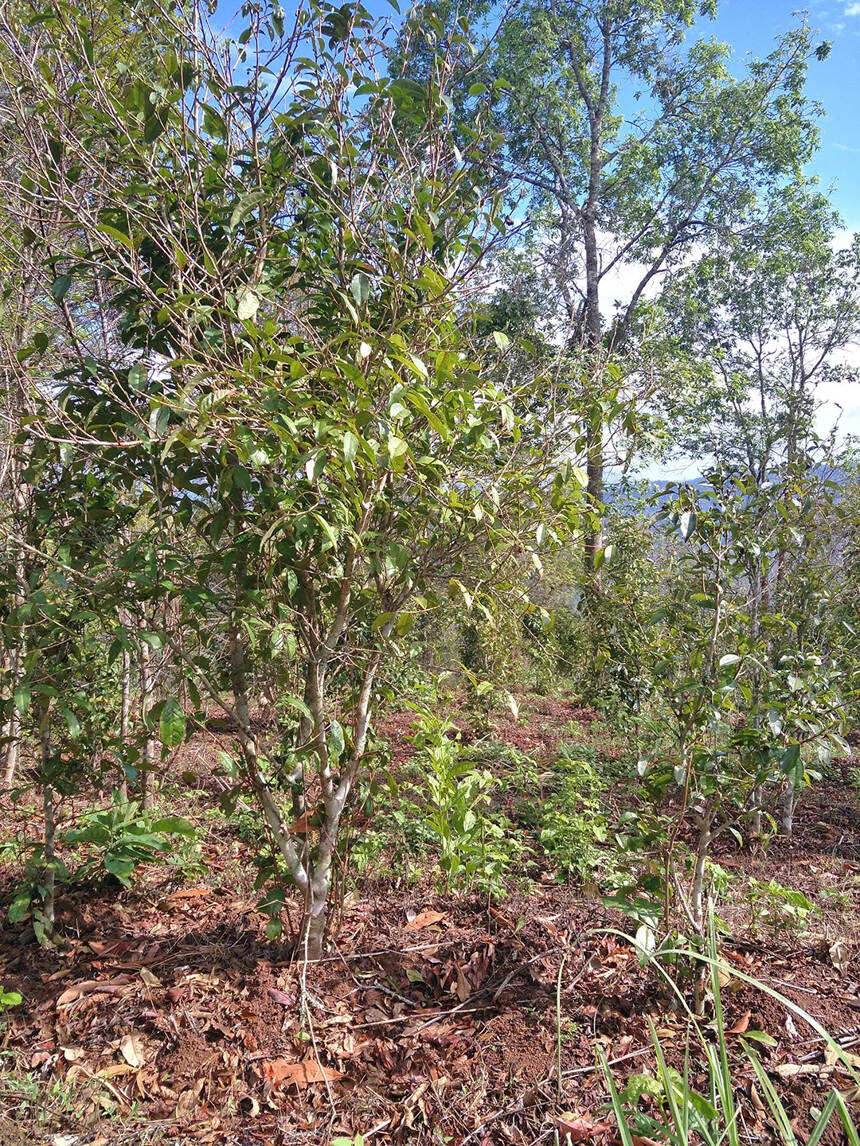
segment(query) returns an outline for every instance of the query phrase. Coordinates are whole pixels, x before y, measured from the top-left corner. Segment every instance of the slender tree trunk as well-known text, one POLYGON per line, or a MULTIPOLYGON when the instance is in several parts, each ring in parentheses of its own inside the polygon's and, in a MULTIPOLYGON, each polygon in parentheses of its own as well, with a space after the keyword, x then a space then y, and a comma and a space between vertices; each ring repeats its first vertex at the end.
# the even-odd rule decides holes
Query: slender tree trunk
MULTIPOLYGON (((122 653, 122 660, 120 730, 120 737, 122 752, 126 751, 129 739, 130 723, 131 681, 131 658, 129 650, 124 647, 122 653)), ((122 764, 122 777, 120 785, 121 796, 124 801, 128 801, 128 785, 125 759, 123 755, 122 764)))
POLYGON ((151 651, 147 642, 141 642, 140 647, 141 715, 145 726, 145 736, 139 786, 143 809, 150 810, 154 804, 154 774, 156 755, 156 742, 152 731, 149 727, 148 719, 153 703, 154 686, 151 662, 151 651))
MULTIPOLYGON (((5 746, 3 769, 3 786, 6 790, 12 787, 17 771, 21 733, 21 718, 13 700, 8 719, 4 728, 5 746)), ((10 693, 12 698, 22 681, 26 651, 26 640, 23 627, 19 626, 15 645, 10 651, 10 693)), ((24 551, 19 547, 15 555, 15 590, 12 604, 15 610, 23 606, 28 591, 26 566, 24 551)), ((24 530, 26 514, 29 500, 22 478, 16 472, 12 497, 13 515, 19 529, 24 530)))
MULTIPOLYGON (((705 875, 710 846, 712 841, 713 801, 709 799, 702 810, 697 839, 696 857, 691 892, 691 906, 693 918, 698 930, 698 934, 704 945, 704 940, 707 928, 705 890, 705 875)), ((694 976, 694 1010, 697 1017, 701 1017, 704 1013, 705 998, 708 973, 708 964, 702 962, 697 964, 694 976)))
POLYGON ((48 940, 53 940, 55 925, 55 894, 56 876, 55 863, 56 855, 55 850, 56 816, 54 790, 49 777, 49 766, 51 751, 51 731, 50 710, 46 705, 39 712, 41 772, 43 802, 44 884, 43 911, 45 935, 48 940))
POLYGON ((300 892, 307 898, 308 892, 308 878, 307 865, 289 832, 289 827, 283 816, 273 793, 260 767, 257 743, 250 721, 246 660, 241 627, 236 622, 231 629, 229 640, 230 646, 231 682, 235 714, 238 726, 237 730, 246 774, 254 790, 265 818, 272 842, 283 858, 300 892))
POLYGON ((306 918, 303 923, 304 944, 308 959, 317 960, 323 955, 327 918, 329 893, 339 828, 343 812, 363 758, 370 721, 373 686, 381 658, 377 654, 371 657, 365 668, 354 710, 353 747, 343 769, 338 785, 329 787, 327 793, 324 776, 325 815, 315 859, 310 876, 306 918))
POLYGON ((793 819, 799 797, 792 780, 789 777, 782 797, 781 816, 781 823, 783 834, 790 840, 793 836, 793 819))
POLYGON ((764 788, 762 784, 757 784, 753 789, 751 798, 750 833, 752 841, 760 841, 762 833, 762 811, 764 788))
POLYGON ((705 906, 704 881, 710 846, 712 839, 713 805, 712 801, 708 799, 701 814, 697 839, 696 859, 691 890, 691 907, 694 920, 699 930, 700 935, 704 935, 705 923, 705 906))
POLYGON ((14 783, 17 769, 21 731, 21 720, 20 715, 14 703, 14 695, 22 678, 21 669, 23 639, 21 644, 10 651, 9 657, 10 695, 12 699, 9 716, 3 727, 4 749, 3 772, 3 789, 10 789, 14 783))

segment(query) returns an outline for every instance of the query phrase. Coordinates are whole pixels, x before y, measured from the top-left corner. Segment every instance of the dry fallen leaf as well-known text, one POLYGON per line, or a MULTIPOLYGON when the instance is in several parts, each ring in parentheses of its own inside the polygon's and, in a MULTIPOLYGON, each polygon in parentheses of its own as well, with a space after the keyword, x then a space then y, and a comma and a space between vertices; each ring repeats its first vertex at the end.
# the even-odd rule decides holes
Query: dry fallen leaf
POLYGON ((578 1116, 571 1113, 564 1113, 555 1119, 555 1128, 559 1133, 567 1138, 573 1143, 589 1142, 598 1134, 604 1134, 612 1128, 609 1122, 595 1123, 591 1118, 578 1116))
POLYGON ((207 887, 197 887, 178 890, 167 897, 167 903, 175 903, 195 898, 212 894, 212 889, 207 887))
POLYGON ((262 1062, 262 1071, 265 1081, 272 1085, 291 1085, 302 1086, 325 1081, 334 1081, 343 1077, 342 1072, 321 1066, 317 1061, 311 1058, 298 1063, 291 1063, 283 1059, 266 1060, 262 1062))
POLYGON ((726 1032, 727 1035, 743 1035, 748 1029, 751 1017, 751 1011, 747 1010, 737 1022, 730 1028, 726 1032))
POLYGON ((272 999, 277 1003, 285 1007, 292 1007, 296 1002, 296 996, 293 994, 289 994, 277 988, 271 986, 267 988, 267 992, 272 999))
POLYGON ((302 835, 307 835, 309 831, 309 814, 306 810, 295 820, 289 826, 288 830, 291 834, 302 835))
POLYGON ((144 1043, 142 1037, 138 1034, 132 1033, 123 1037, 120 1043, 119 1048, 121 1054, 130 1067, 139 1068, 144 1065, 145 1059, 144 1043))
POLYGON ((468 1000, 472 993, 471 987, 459 963, 456 968, 457 974, 456 994, 461 1003, 465 1003, 468 1000))
POLYGON ((146 967, 141 967, 139 973, 140 977, 144 984, 150 987, 157 988, 162 986, 160 979, 151 971, 146 967))
POLYGON ((445 912, 431 911, 422 911, 406 923, 405 930, 418 930, 442 922, 446 917, 445 912))
POLYGON ((124 988, 129 982, 128 976, 122 976, 112 980, 89 980, 80 982, 69 988, 60 995, 56 1001, 57 1009, 68 1005, 87 994, 98 993, 116 993, 124 988))
POLYGON ((830 1068, 821 1065, 811 1064, 785 1063, 776 1066, 775 1071, 780 1077, 789 1078, 805 1074, 821 1074, 830 1073, 830 1068))
POLYGON ((832 964, 842 974, 846 973, 850 962, 848 946, 843 940, 838 939, 829 946, 829 953, 832 964))

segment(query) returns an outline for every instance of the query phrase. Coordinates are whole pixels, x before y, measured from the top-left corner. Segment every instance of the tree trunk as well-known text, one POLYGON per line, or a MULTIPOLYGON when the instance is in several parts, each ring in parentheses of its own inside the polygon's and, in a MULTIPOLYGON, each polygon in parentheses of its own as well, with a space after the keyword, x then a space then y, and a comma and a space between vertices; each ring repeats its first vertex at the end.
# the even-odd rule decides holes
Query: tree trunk
MULTIPOLYGON (((23 679, 26 644, 24 629, 19 626, 16 643, 10 653, 10 694, 13 700, 8 720, 4 729, 6 739, 3 769, 3 786, 6 790, 12 787, 17 771, 21 733, 21 717, 14 703, 14 694, 23 679)), ((19 547, 15 555, 15 589, 12 604, 15 609, 22 607, 28 595, 27 572, 23 548, 19 547)), ((13 515, 20 529, 24 528, 28 500, 27 491, 22 479, 16 475, 12 498, 13 515)))
MULTIPOLYGON (((691 890, 691 910, 703 947, 707 928, 705 892, 705 875, 710 846, 712 839, 713 801, 709 799, 702 810, 697 840, 696 859, 691 890)), ((704 1010, 708 973, 708 963, 698 962, 694 975, 694 1012, 698 1018, 704 1014, 704 1010)))
MULTIPOLYGON (((131 658, 129 650, 124 647, 122 651, 121 705, 120 722, 120 737, 122 753, 125 753, 128 744, 130 725, 131 677, 131 658)), ((121 796, 124 801, 128 801, 128 784, 125 759, 123 754, 122 763, 122 777, 120 785, 121 796)))
POLYGON ((753 841, 759 841, 762 833, 762 814, 763 792, 763 785, 759 784, 754 787, 751 800, 750 834, 753 841))
POLYGON ((44 892, 43 899, 43 913, 45 937, 52 941, 54 937, 55 921, 55 886, 56 882, 55 855, 56 814, 53 787, 48 774, 50 757, 51 739, 50 710, 44 706, 39 713, 41 769, 41 777, 43 797, 44 892))
POLYGON ((10 696, 12 700, 9 716, 3 728, 4 746, 3 779, 3 788, 9 790, 14 783, 17 768, 21 730, 21 720, 20 715, 14 703, 15 692, 21 680, 21 670, 23 643, 10 651, 10 696))
POLYGON ((694 920, 701 936, 705 934, 705 907, 704 880, 710 845, 712 840, 713 802, 708 799, 701 813, 697 842, 696 859, 691 890, 691 907, 694 920))
POLYGON ((139 782, 143 810, 151 810, 154 804, 154 773, 156 754, 156 746, 155 739, 148 723, 148 718, 153 702, 154 687, 149 644, 141 641, 140 650, 141 713, 145 728, 145 737, 139 782))
POLYGON ((782 797, 781 818, 781 823, 783 834, 789 839, 793 838, 793 820, 794 814, 797 804, 799 798, 792 780, 788 778, 786 787, 782 797))

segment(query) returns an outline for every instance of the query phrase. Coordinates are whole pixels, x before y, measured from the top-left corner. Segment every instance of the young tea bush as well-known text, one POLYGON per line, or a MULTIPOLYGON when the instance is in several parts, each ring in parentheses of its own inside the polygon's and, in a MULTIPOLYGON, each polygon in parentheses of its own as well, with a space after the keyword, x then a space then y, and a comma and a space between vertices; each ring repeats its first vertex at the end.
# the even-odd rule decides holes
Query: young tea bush
POLYGON ((559 877, 582 882, 593 879, 595 868, 599 861, 599 852, 596 845, 605 842, 607 837, 606 824, 601 809, 599 796, 600 786, 597 774, 593 765, 574 756, 572 750, 563 745, 560 749, 560 757, 552 769, 552 790, 541 809, 539 838, 544 851, 558 867, 559 877))
POLYGON ((456 730, 449 720, 425 714, 421 719, 415 741, 420 760, 426 765, 428 798, 425 819, 438 845, 442 887, 445 891, 478 889, 496 897, 503 893, 505 876, 514 862, 522 856, 523 846, 511 833, 512 826, 503 816, 491 814, 491 795, 497 781, 488 769, 480 769, 462 757, 458 741, 452 737, 456 730))

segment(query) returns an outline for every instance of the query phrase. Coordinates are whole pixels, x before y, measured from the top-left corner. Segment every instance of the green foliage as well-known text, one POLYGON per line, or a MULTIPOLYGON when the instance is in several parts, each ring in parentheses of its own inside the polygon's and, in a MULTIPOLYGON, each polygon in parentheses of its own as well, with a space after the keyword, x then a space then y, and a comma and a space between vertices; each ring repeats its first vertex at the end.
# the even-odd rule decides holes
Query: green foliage
POLYGON ((16 991, 8 991, 0 985, 0 1016, 5 1009, 20 1005, 22 1002, 22 996, 16 991))
POLYGON ((539 814, 539 840, 544 851, 558 869, 559 878, 595 882, 595 869, 599 861, 599 853, 596 844, 605 842, 607 837, 606 825, 601 808, 599 780, 593 766, 585 760, 578 759, 572 750, 563 745, 558 760, 552 765, 548 796, 543 801, 539 814))
POLYGON ((758 931, 763 928, 773 931, 787 931, 801 934, 806 930, 811 916, 820 909, 799 890, 785 887, 774 879, 764 882, 750 877, 744 895, 751 908, 751 924, 754 931, 758 931))
POLYGON ((92 855, 71 874, 71 879, 84 880, 105 872, 126 887, 130 887, 135 870, 141 864, 166 860, 173 847, 172 837, 179 836, 190 838, 195 836, 196 830, 188 821, 180 817, 156 817, 143 811, 137 802, 123 800, 121 796, 115 795, 111 808, 81 814, 83 826, 67 831, 62 838, 71 846, 91 845, 92 855))
POLYGON ((451 721, 423 713, 415 739, 419 760, 426 769, 427 799, 426 821, 439 848, 439 863, 442 885, 446 891, 479 889, 497 897, 503 893, 505 876, 511 866, 522 854, 523 847, 509 832, 510 826, 503 817, 490 815, 492 793, 496 782, 490 770, 478 768, 462 758, 451 721))

